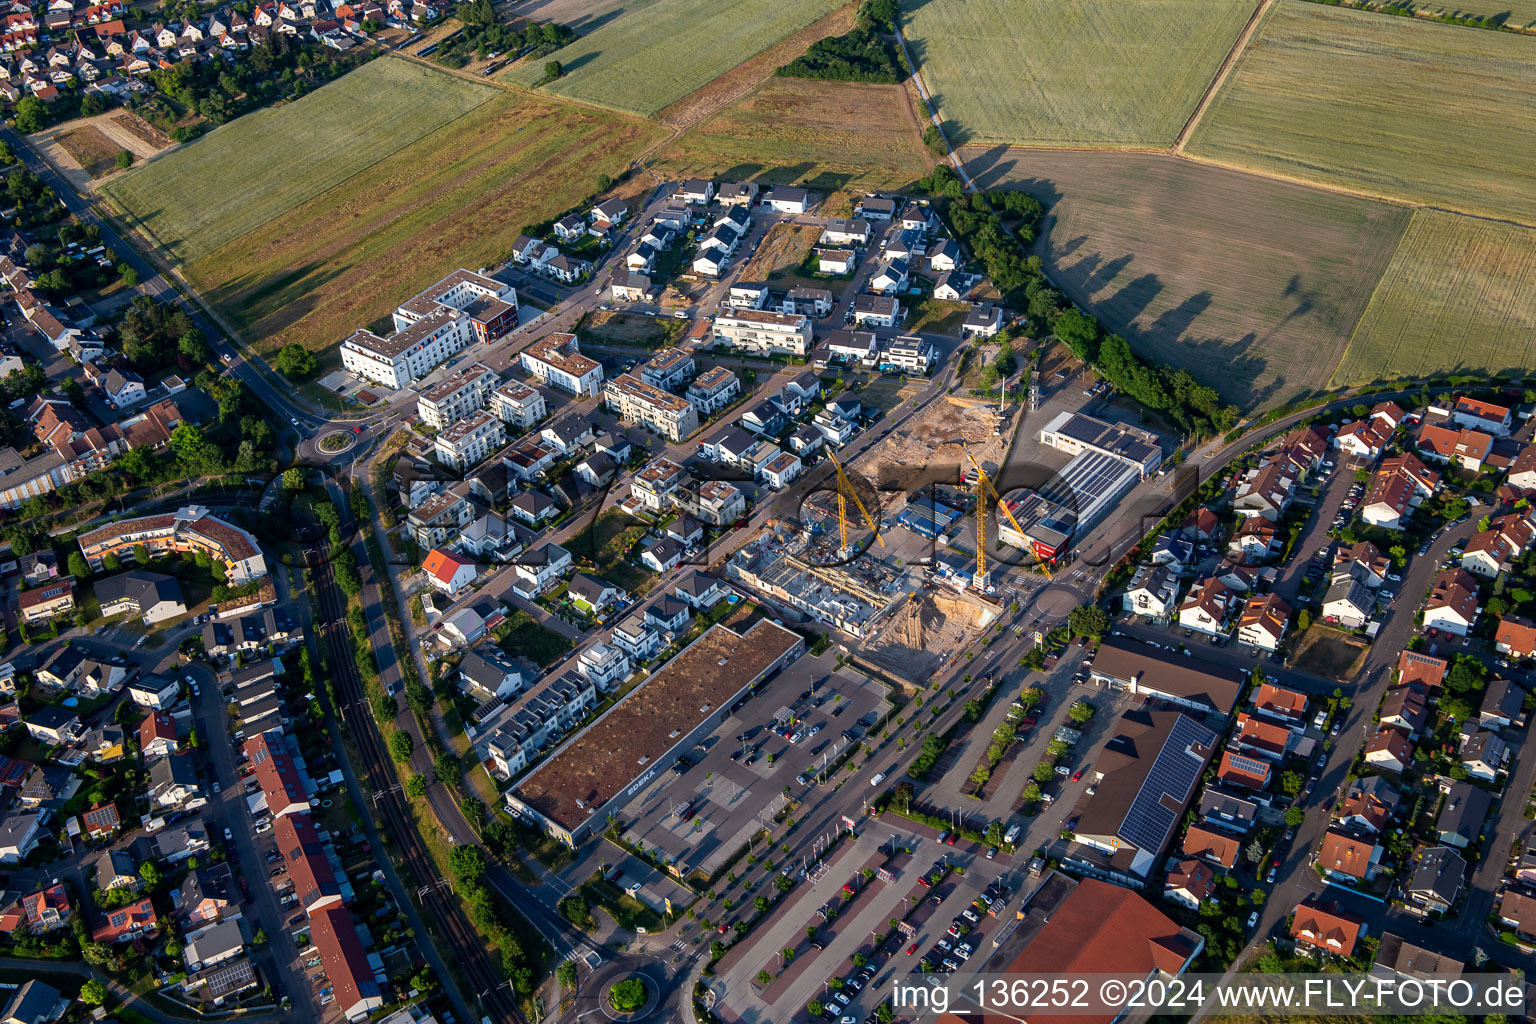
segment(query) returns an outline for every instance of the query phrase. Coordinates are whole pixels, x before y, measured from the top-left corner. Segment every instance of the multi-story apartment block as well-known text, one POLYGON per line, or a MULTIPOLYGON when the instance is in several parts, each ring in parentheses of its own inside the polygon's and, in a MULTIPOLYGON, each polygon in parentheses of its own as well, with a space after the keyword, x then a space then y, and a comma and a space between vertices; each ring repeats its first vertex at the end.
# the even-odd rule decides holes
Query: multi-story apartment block
POLYGON ((487 410, 482 409, 465 418, 454 423, 436 436, 435 443, 435 455, 445 464, 462 471, 477 465, 505 443, 505 428, 503 422, 487 410))
POLYGON ((631 667, 628 654, 608 642, 598 642, 583 650, 578 657, 578 667, 582 674, 588 678, 599 691, 605 692, 612 689, 629 676, 631 667))
POLYGON ((676 443, 699 428, 697 411, 691 402, 653 386, 629 374, 624 374, 606 383, 604 391, 604 404, 624 419, 637 423, 676 443))
POLYGON ((600 392, 603 379, 601 364, 581 354, 577 337, 568 333, 555 333, 531 345, 520 354, 520 361, 524 369, 544 383, 576 395, 596 397, 600 392))
POLYGON ((701 415, 707 416, 729 405, 742 391, 741 383, 735 373, 724 367, 715 367, 698 376, 687 389, 686 396, 695 406, 701 415))
POLYGON ((899 336, 880 348, 878 359, 878 364, 883 371, 888 369, 911 375, 924 375, 928 373, 935 361, 934 347, 930 342, 917 336, 899 336))
POLYGON ((698 519, 718 527, 727 525, 739 519, 746 512, 746 502, 742 491, 727 481, 711 480, 694 484, 680 485, 672 495, 673 504, 698 519))
POLYGON ((490 410, 505 423, 523 429, 531 427, 546 414, 547 408, 544 397, 537 389, 518 381, 510 381, 496 388, 490 395, 490 410))
POLYGON ((668 349, 651 358, 639 368, 640 379, 651 386, 665 390, 673 390, 694 377, 696 371, 696 365, 692 355, 681 349, 668 349))
POLYGON ((716 342, 761 355, 769 355, 782 353, 803 356, 808 352, 814 332, 810 319, 804 315, 755 310, 738 310, 718 316, 712 328, 716 342))
POLYGON ((358 376, 392 389, 404 388, 412 380, 424 375, 439 364, 467 346, 473 338, 466 318, 455 310, 441 307, 385 339, 368 329, 359 329, 342 344, 341 353, 344 368, 358 376))
POLYGON ((518 325, 518 308, 515 289, 501 281, 464 269, 460 269, 419 293, 394 311, 393 320, 398 332, 441 309, 450 309, 463 314, 475 341, 483 343, 499 337, 518 325))
POLYGON ((433 496, 411 510, 407 520, 407 530, 421 548, 432 548, 443 544, 473 521, 475 508, 467 499, 469 484, 464 482, 433 496))
POLYGON ((670 497, 684 481, 684 471, 680 465, 662 456, 651 461, 637 474, 631 484, 631 495, 636 497, 644 508, 653 511, 660 511, 668 506, 670 497))
POLYGON ((268 575, 264 557, 254 537, 246 531, 212 515, 202 506, 192 505, 180 508, 173 514, 160 514, 117 521, 80 535, 78 540, 82 553, 93 570, 99 570, 109 553, 121 559, 132 557, 135 549, 141 545, 152 554, 200 551, 224 563, 228 583, 240 584, 268 575))
POLYGON ((342 346, 343 367, 356 375, 394 389, 402 388, 472 343, 488 341, 505 333, 517 324, 517 303, 515 290, 509 285, 462 268, 407 301, 395 310, 392 319, 397 332, 386 339, 366 329, 357 330, 342 346))
POLYGON ((489 367, 477 362, 457 372, 421 394, 417 405, 418 417, 432 429, 441 430, 453 423, 463 419, 484 406, 488 397, 497 386, 499 378, 489 367))

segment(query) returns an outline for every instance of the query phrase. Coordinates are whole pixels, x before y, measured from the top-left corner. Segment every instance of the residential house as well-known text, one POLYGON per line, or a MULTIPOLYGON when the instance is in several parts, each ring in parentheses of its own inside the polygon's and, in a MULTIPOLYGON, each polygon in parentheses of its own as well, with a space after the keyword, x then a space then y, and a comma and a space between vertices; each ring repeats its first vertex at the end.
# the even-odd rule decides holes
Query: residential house
POLYGON ((1230 835, 1213 831, 1193 824, 1185 834, 1181 851, 1187 856, 1207 861, 1229 871, 1233 868, 1242 845, 1239 840, 1230 835))
POLYGON ((1381 770, 1400 774, 1408 767, 1412 759, 1412 744, 1403 731, 1395 728, 1385 727, 1379 729, 1367 743, 1364 756, 1365 762, 1381 770))
POLYGON ((1211 896, 1216 890, 1215 873, 1209 865, 1199 859, 1180 860, 1169 873, 1164 885, 1164 898, 1179 903, 1192 910, 1197 910, 1202 902, 1211 896))
POLYGON ((433 548, 423 561, 423 575, 433 589, 451 596, 457 594, 472 583, 478 573, 475 564, 441 548, 433 548))
POLYGON ((1288 604, 1276 594, 1272 593, 1261 597, 1252 598, 1244 608, 1238 622, 1237 637, 1240 643, 1271 651, 1277 650, 1285 634, 1292 610, 1288 604))
POLYGON ((173 754, 157 761, 150 767, 149 794, 154 805, 167 808, 184 807, 196 802, 201 802, 201 787, 191 755, 185 754, 173 754))
POLYGON ((1337 903, 1322 903, 1316 895, 1310 895, 1298 905, 1292 919, 1289 934, 1299 948, 1348 959, 1354 955, 1358 941, 1369 931, 1365 920, 1340 908, 1337 903))
POLYGON ((1461 566, 1471 572, 1490 579, 1509 568, 1512 562, 1523 555, 1536 541, 1536 513, 1528 509, 1522 512, 1504 515, 1490 520, 1488 529, 1479 531, 1467 541, 1461 559, 1461 566))
POLYGON ((522 690, 525 682, 523 670, 495 646, 483 645, 469 649, 458 665, 459 678, 465 689, 472 692, 481 700, 510 698, 522 690))
POLYGON ((1399 810, 1402 800, 1400 792, 1384 777, 1375 775, 1353 778, 1338 808, 1336 816, 1340 825, 1355 832, 1366 831, 1377 834, 1382 833, 1399 810))
POLYGON ((1378 721, 1381 726, 1401 730, 1411 739, 1419 738, 1429 721, 1429 714, 1424 692, 1414 686, 1398 686, 1388 690, 1381 703, 1378 714, 1378 721))
POLYGON ((97 889, 107 891, 126 889, 137 891, 142 885, 135 860, 127 851, 118 849, 108 849, 101 852, 90 862, 95 872, 94 884, 97 889))
POLYGON ((1409 900, 1425 912, 1445 914, 1458 902, 1464 887, 1467 868, 1466 861, 1454 850, 1445 846, 1434 846, 1415 851, 1411 861, 1411 871, 1403 889, 1409 900))
POLYGON ((1361 629, 1367 622, 1375 607, 1375 597, 1363 582, 1353 576, 1341 576, 1336 578, 1324 595, 1321 610, 1324 621, 1337 624, 1347 629, 1361 629))
POLYGON ((1391 567, 1390 559, 1368 540, 1353 544, 1340 546, 1335 553, 1334 564, 1334 574, 1348 573, 1358 579, 1366 586, 1373 589, 1383 584, 1391 567))
POLYGON ((1004 317, 1002 308, 989 303, 971 304, 961 328, 962 337, 973 338, 992 338, 1001 330, 1004 317))
POLYGON ((1448 667, 1448 660, 1406 648, 1400 656, 1397 668, 1397 685, 1421 687, 1426 690, 1436 690, 1441 687, 1448 667))
POLYGON ((1500 620, 1495 633, 1495 647, 1499 653, 1509 658, 1528 659, 1536 655, 1536 624, 1525 618, 1506 615, 1500 620))
POLYGON ((1526 691, 1507 678, 1496 678, 1486 686, 1478 720, 1479 725, 1488 729, 1500 729, 1523 723, 1526 691))
POLYGON ((123 614, 136 614, 146 624, 154 624, 184 615, 188 612, 179 583, 175 577, 140 569, 135 569, 96 581, 94 587, 102 615, 108 617, 123 614))
POLYGON ((62 884, 56 883, 22 897, 22 906, 27 924, 32 933, 41 934, 64 928, 68 925, 73 912, 67 891, 62 884))
POLYGON ((1336 825, 1325 833, 1316 861, 1318 869, 1330 880, 1342 880, 1343 884, 1369 882, 1381 869, 1380 861, 1385 849, 1377 843, 1374 835, 1368 832, 1353 832, 1336 825))
POLYGON ((1253 699, 1255 710, 1258 715, 1274 719, 1293 727, 1304 726, 1306 722, 1306 714, 1309 698, 1305 692, 1265 682, 1255 690, 1253 699))
POLYGON ((133 903, 108 910, 100 922, 91 931, 92 942, 112 944, 153 937, 158 934, 158 918, 151 897, 145 897, 133 903))
POLYGON ((1260 515, 1243 518, 1226 545, 1229 553, 1250 564, 1262 564, 1279 552, 1278 530, 1274 522, 1260 515))
POLYGON ((74 614, 76 605, 73 580, 68 578, 50 580, 17 594, 17 605, 23 621, 29 626, 47 622, 59 617, 74 614))
POLYGON ((1483 824, 1491 807, 1491 796, 1487 791, 1464 781, 1455 781, 1445 787, 1445 796, 1435 823, 1435 828, 1441 842, 1463 849, 1476 846, 1481 840, 1483 824))
POLYGON ((1236 596, 1225 584, 1215 578, 1209 578, 1196 584, 1179 606, 1178 621, 1181 626, 1209 635, 1225 635, 1236 607, 1236 596))
POLYGON ((68 709, 51 705, 44 705, 27 714, 23 721, 24 728, 34 739, 46 744, 56 745, 71 741, 80 731, 80 719, 76 713, 68 709))
POLYGON ((1274 522, 1290 507, 1297 478, 1294 468, 1280 461, 1273 461, 1247 472, 1238 487, 1233 504, 1234 511, 1241 516, 1260 516, 1274 522))
POLYGON ((627 654, 615 646, 604 642, 598 642, 582 650, 578 656, 578 669, 600 692, 608 692, 630 675, 631 665, 627 654))
POLYGON ((1511 410, 1505 407, 1463 396, 1458 398, 1452 410, 1451 418, 1457 425, 1485 432, 1498 437, 1510 435, 1513 419, 1511 410))
POLYGON ((1436 628, 1455 635, 1464 636, 1470 632, 1480 611, 1477 580, 1464 569, 1453 568, 1441 571, 1435 578, 1428 598, 1425 603, 1422 624, 1425 629, 1436 628))
POLYGON ((1507 764, 1511 755, 1507 744, 1496 733, 1479 728, 1461 746, 1460 761, 1470 777, 1487 782, 1495 782, 1507 764))
POLYGON ((1366 523, 1388 529, 1402 529, 1406 521, 1423 500, 1435 493, 1440 485, 1442 475, 1429 469, 1413 454, 1405 454, 1384 459, 1372 476, 1361 506, 1361 517, 1366 523))

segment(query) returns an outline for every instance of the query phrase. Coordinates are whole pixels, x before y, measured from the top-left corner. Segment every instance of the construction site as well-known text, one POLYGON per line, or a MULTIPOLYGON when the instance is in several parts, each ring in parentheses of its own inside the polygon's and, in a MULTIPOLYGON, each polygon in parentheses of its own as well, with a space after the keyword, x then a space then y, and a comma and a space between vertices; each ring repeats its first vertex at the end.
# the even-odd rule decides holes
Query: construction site
POLYGON ((1002 614, 1002 606, 990 598, 968 589, 955 591, 939 587, 926 587, 913 593, 882 622, 875 634, 866 640, 863 650, 865 659, 897 677, 917 681, 931 677, 967 643, 981 633, 1002 614))
POLYGON ((875 443, 855 464, 858 476, 878 481, 881 490, 911 493, 932 482, 959 483, 970 468, 960 447, 964 445, 975 459, 993 473, 1005 460, 1019 406, 1007 406, 1000 413, 997 403, 946 395, 938 397, 927 409, 875 443))
POLYGON ((799 524, 775 519, 727 561, 726 576, 750 588, 792 614, 796 613, 837 629, 857 639, 865 638, 881 617, 908 593, 905 570, 867 553, 841 564, 829 564, 826 535, 814 537, 799 524))

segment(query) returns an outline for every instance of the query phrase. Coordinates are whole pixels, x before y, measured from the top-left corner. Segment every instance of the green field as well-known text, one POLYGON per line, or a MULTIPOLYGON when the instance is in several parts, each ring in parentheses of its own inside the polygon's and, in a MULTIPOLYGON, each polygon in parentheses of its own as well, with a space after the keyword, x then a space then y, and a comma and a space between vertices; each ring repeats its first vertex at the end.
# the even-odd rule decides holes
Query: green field
POLYGON ((180 263, 202 256, 336 185, 498 95, 498 90, 401 60, 377 59, 295 102, 254 112, 117 178, 104 191, 132 223, 180 263))
POLYGON ((1494 374, 1515 371, 1527 374, 1536 362, 1536 230, 1438 211, 1424 210, 1417 212, 1351 340, 1334 381, 1338 384, 1354 384, 1380 379, 1414 378, 1440 372, 1494 374))
POLYGON ((1406 208, 1163 155, 1098 152, 1054 152, 977 148, 964 150, 967 169, 985 186, 1013 184, 1033 192, 1050 207, 1037 248, 1057 286, 1154 360, 1186 369, 1229 401, 1251 409, 1273 406, 1326 385, 1412 214, 1406 208))
POLYGON ((1171 146, 1257 5, 1253 0, 903 0, 903 27, 913 58, 958 141, 1101 148, 1171 146))
POLYGON ((1189 154, 1227 164, 1375 194, 1536 224, 1536 88, 1536 42, 1520 35, 1477 30, 1289 0, 1277 0, 1188 142, 1189 154))
MULTIPOLYGON (((842 0, 781 0, 775 3, 747 0, 661 0, 606 24, 547 58, 560 61, 567 74, 544 88, 551 93, 651 117, 670 104, 702 88, 750 58, 843 6, 842 0)), ((516 66, 507 73, 509 79, 531 87, 543 76, 543 59, 528 66, 516 66)))

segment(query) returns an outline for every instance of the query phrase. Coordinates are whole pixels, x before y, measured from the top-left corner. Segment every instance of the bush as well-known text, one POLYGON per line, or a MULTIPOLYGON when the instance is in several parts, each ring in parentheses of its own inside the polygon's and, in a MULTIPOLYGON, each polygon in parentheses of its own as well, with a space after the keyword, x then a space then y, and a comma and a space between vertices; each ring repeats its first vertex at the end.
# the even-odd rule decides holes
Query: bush
POLYGON ((290 343, 279 350, 273 360, 273 366, 280 373, 291 380, 297 381, 308 379, 316 372, 318 365, 315 355, 307 349, 295 343, 290 343))
POLYGON ((396 730, 390 736, 388 743, 391 756, 397 763, 404 764, 410 761, 414 747, 414 742, 411 736, 402 730, 396 730))
POLYGON ((608 994, 609 1002, 615 1010, 624 1013, 636 1011, 645 1005, 647 998, 646 985, 640 978, 630 977, 615 983, 610 987, 608 994))

